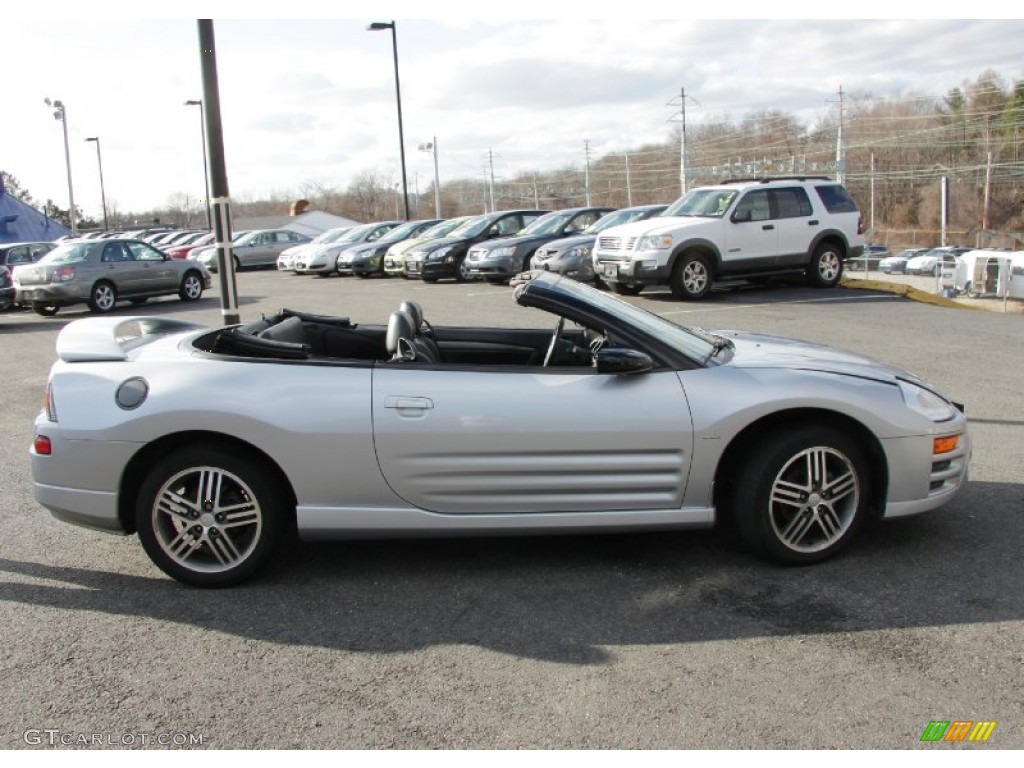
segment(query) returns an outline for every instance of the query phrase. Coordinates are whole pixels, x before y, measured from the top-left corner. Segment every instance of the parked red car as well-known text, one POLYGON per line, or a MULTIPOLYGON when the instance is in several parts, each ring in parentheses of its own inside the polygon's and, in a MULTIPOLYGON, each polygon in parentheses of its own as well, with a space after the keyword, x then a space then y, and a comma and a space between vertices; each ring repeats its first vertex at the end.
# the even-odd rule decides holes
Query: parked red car
POLYGON ((172 246, 161 250, 173 259, 187 259, 191 251, 195 248, 211 244, 214 238, 213 233, 207 233, 197 240, 184 245, 176 246, 172 246))

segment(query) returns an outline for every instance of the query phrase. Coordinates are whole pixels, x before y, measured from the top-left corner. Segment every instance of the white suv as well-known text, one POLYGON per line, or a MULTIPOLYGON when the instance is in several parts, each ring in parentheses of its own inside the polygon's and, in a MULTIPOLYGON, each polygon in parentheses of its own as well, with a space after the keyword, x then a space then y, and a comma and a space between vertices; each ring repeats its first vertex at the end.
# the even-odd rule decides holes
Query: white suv
POLYGON ((844 260, 860 256, 864 248, 861 216, 853 199, 841 184, 823 177, 788 177, 736 181, 690 190, 659 217, 608 229, 600 233, 592 255, 595 274, 619 294, 637 295, 645 285, 667 284, 678 299, 701 299, 709 292, 715 279, 752 278, 802 271, 813 286, 832 287, 840 281, 844 260))

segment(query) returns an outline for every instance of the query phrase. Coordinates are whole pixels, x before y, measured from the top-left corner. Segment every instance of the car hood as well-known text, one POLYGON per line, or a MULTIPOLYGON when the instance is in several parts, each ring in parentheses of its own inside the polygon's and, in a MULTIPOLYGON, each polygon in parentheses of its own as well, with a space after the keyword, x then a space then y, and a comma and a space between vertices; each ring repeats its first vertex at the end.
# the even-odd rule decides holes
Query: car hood
POLYGON ((549 242, 557 238, 557 235, 520 235, 487 241, 475 247, 481 249, 492 250, 500 248, 539 245, 549 242))
POLYGON ((347 257, 356 257, 373 252, 376 248, 380 247, 380 243, 373 242, 371 243, 361 243, 345 249, 340 255, 344 255, 347 257))
POLYGON ((627 238, 648 235, 670 234, 677 231, 682 227, 698 226, 722 219, 707 217, 679 216, 667 217, 662 216, 628 223, 606 229, 599 234, 597 238, 614 237, 620 237, 627 238))
POLYGON ((455 238, 448 237, 426 241, 416 247, 416 250, 429 250, 431 251, 444 246, 451 246, 463 243, 470 242, 472 238, 455 238))
POLYGON ((712 332, 727 338, 734 343, 733 356, 724 364, 739 368, 780 368, 809 370, 853 376, 894 384, 897 379, 911 381, 934 391, 933 387, 918 377, 900 368, 861 354, 842 349, 791 338, 747 331, 723 330, 712 332))
POLYGON ((592 234, 588 235, 577 235, 554 240, 546 244, 545 248, 546 252, 565 251, 577 246, 586 245, 593 245, 599 235, 592 234))

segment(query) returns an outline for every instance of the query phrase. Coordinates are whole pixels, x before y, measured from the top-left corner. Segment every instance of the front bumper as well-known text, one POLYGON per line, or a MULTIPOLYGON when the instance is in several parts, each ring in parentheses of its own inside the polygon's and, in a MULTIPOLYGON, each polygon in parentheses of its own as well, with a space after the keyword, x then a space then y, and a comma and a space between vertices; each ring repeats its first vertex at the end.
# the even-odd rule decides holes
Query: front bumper
POLYGON ((600 258, 594 266, 594 275, 606 283, 618 283, 652 285, 665 283, 668 278, 668 266, 661 264, 653 258, 632 258, 614 259, 606 257, 600 258))
POLYGON ((296 259, 294 266, 295 271, 300 274, 331 274, 338 271, 336 262, 330 259, 325 263, 319 264, 312 264, 302 259, 296 259))
POLYGON ((479 253, 475 253, 471 250, 466 257, 467 272, 474 277, 487 278, 509 278, 523 271, 522 266, 523 258, 516 254, 497 256, 483 255, 479 253))
POLYGON ((443 260, 438 261, 406 262, 406 275, 410 277, 417 277, 427 280, 454 278, 458 278, 458 262, 454 259, 450 262, 444 261, 450 257, 445 256, 443 260))
POLYGON ((918 514, 939 508, 951 500, 962 488, 968 478, 972 448, 970 436, 962 424, 948 434, 958 434, 959 440, 956 449, 944 454, 932 454, 933 435, 882 440, 889 467, 889 485, 885 509, 883 517, 887 519, 918 514), (910 467, 927 468, 927 471, 906 471, 910 467))

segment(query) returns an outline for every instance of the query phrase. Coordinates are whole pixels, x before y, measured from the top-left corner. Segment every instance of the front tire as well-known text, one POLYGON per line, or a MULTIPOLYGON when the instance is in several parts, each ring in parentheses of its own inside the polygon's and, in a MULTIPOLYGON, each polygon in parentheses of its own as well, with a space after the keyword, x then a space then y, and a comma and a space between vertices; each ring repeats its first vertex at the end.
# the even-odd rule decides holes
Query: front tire
POLYGON ((142 484, 137 501, 135 522, 141 543, 154 564, 175 580, 198 587, 225 587, 244 581, 267 562, 282 537, 288 512, 288 501, 272 469, 262 460, 218 447, 187 446, 176 450, 156 464, 142 484))
POLYGON ((115 287, 110 283, 106 281, 100 281, 93 286, 88 303, 89 309, 96 313, 107 313, 114 309, 117 301, 117 295, 115 287))
POLYGON ((643 284, 611 283, 611 288, 614 293, 618 295, 629 296, 636 296, 640 294, 644 288, 643 284))
POLYGON ((197 273, 193 272, 189 272, 184 277, 179 290, 179 296, 182 301, 189 302, 196 301, 201 298, 204 288, 203 281, 197 273))
POLYGON ((828 242, 819 245, 814 252, 806 273, 808 281, 813 287, 833 287, 838 284, 842 276, 843 268, 843 254, 836 245, 828 242))
POLYGON ((677 259, 670 278, 669 286, 674 296, 679 299, 690 300, 696 300, 703 299, 709 292, 713 282, 711 264, 705 256, 698 253, 684 254, 677 259))
POLYGON ((809 564, 831 558, 847 545, 865 519, 870 493, 870 481, 867 462, 859 445, 843 433, 828 427, 803 426, 765 440, 749 454, 740 474, 732 500, 736 523, 742 537, 753 549, 779 562, 796 565, 809 564))

